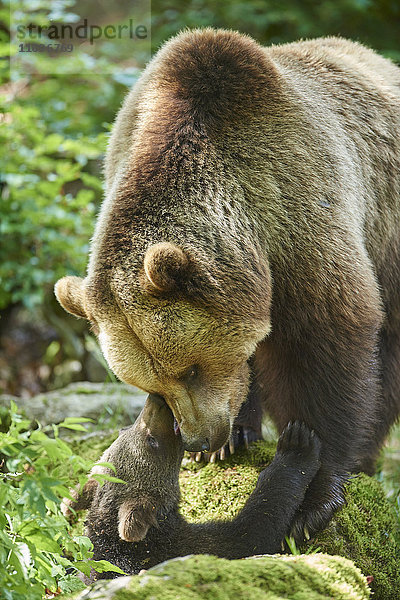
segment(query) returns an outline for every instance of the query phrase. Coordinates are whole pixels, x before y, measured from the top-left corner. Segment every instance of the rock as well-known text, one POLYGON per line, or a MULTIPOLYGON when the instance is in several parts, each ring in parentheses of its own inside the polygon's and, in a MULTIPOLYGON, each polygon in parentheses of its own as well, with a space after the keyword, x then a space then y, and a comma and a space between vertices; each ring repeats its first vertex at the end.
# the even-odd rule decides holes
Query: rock
POLYGON ((381 485, 376 479, 361 474, 348 483, 347 504, 330 523, 326 529, 317 536, 311 545, 321 551, 348 557, 360 568, 365 575, 373 578, 371 585, 374 600, 398 600, 400 596, 400 524, 393 505, 386 498, 381 485))
POLYGON ((77 595, 67 597, 71 598, 76 598, 76 600, 106 600, 110 599, 111 600, 122 590, 127 590, 133 578, 132 576, 130 577, 122 577, 112 580, 106 580, 100 581, 81 592, 77 595))
POLYGON ((118 425, 131 423, 135 421, 145 402, 146 394, 131 386, 124 384, 77 382, 58 390, 40 394, 31 398, 21 398, 8 395, 0 395, 0 406, 9 406, 11 399, 25 412, 28 418, 35 419, 43 425, 54 423, 59 423, 68 417, 88 417, 96 420, 108 410, 113 414, 121 412, 121 421, 118 425))
POLYGON ((157 566, 138 576, 123 577, 110 581, 99 581, 90 588, 73 597, 77 600, 149 600, 153 599, 172 600, 231 600, 246 600, 250 599, 267 600, 324 600, 328 598, 332 600, 364 600, 369 598, 369 592, 365 577, 353 563, 345 558, 320 554, 295 556, 263 556, 231 561, 211 556, 190 556, 171 560, 157 566))

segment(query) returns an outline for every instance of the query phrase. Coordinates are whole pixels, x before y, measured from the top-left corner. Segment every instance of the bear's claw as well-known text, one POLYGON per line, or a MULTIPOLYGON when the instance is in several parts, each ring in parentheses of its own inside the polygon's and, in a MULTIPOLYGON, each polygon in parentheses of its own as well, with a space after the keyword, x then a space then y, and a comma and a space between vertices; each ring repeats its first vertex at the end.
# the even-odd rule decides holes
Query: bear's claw
POLYGON ((255 430, 249 427, 241 426, 234 427, 231 435, 227 443, 219 450, 213 453, 193 452, 189 454, 192 461, 201 462, 203 459, 206 462, 214 463, 218 460, 224 460, 229 456, 234 454, 236 449, 244 445, 247 450, 250 444, 262 438, 255 430))
POLYGON ((294 522, 292 523, 290 536, 294 538, 298 545, 314 536, 317 532, 324 529, 337 510, 343 507, 345 503, 344 492, 344 485, 349 478, 348 474, 331 474, 321 471, 316 476, 310 487, 309 493, 296 515, 294 522))
POLYGON ((321 448, 321 443, 314 431, 309 429, 305 423, 298 421, 293 422, 289 422, 283 430, 278 441, 277 447, 277 451, 282 453, 286 452, 295 451, 306 456, 309 454, 319 456, 321 448))

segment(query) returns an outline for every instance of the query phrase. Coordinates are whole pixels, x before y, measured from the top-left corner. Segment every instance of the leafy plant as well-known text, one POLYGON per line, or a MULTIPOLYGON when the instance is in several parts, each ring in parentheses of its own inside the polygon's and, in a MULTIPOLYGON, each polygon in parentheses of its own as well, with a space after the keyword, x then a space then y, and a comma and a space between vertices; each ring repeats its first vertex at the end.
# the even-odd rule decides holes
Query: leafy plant
MULTIPOLYGON (((110 126, 127 86, 131 85, 138 76, 139 68, 126 67, 125 77, 121 77, 121 66, 111 63, 107 46, 99 55, 87 57, 83 49, 56 63, 55 72, 39 71, 49 59, 43 54, 36 63, 37 70, 24 70, 20 58, 10 70, 6 69, 7 60, 0 61, 0 104, 2 108, 0 158, 3 167, 0 179, 0 233, 2 240, 0 252, 0 310, 19 303, 30 309, 41 304, 50 295, 55 281, 66 274, 83 275, 86 266, 89 240, 93 232, 95 217, 102 195, 101 163, 110 126), (90 69, 81 62, 90 62, 90 69)), ((17 0, 10 5, 14 29, 19 16, 29 22, 40 24, 51 18, 67 22, 78 16, 73 13, 75 1, 17 0)), ((10 45, 1 44, 8 26, 4 25, 0 30, 0 52, 16 51, 15 38, 10 45)), ((0 11, 0 20, 6 21, 6 10, 0 11)))
POLYGON ((83 170, 88 161, 99 157, 105 146, 105 133, 92 136, 79 135, 76 140, 68 139, 61 133, 51 132, 38 106, 24 106, 18 102, 8 107, 6 115, 9 122, 3 133, 0 157, 5 165, 0 216, 1 224, 2 250, 0 256, 0 308, 4 308, 10 303, 22 302, 29 307, 41 302, 47 289, 53 285, 55 280, 69 272, 75 273, 84 271, 88 250, 88 243, 92 229, 96 206, 94 201, 101 188, 99 179, 83 170))
MULTIPOLYGON (((3 409, 0 415, 0 454, 2 458, 0 480, 0 502, 3 509, 0 514, 0 589, 5 600, 40 600, 46 590, 55 594, 69 592, 84 586, 76 576, 79 571, 89 575, 92 566, 96 566, 97 571, 110 570, 122 573, 120 569, 111 565, 106 561, 92 561, 91 542, 87 537, 72 535, 70 525, 61 512, 61 498, 70 496, 68 485, 71 479, 79 478, 81 485, 86 479, 85 473, 92 466, 90 462, 74 454, 69 446, 59 436, 59 428, 66 428, 71 430, 86 431, 82 424, 90 419, 68 418, 60 424, 32 429, 31 423, 20 414, 15 404, 11 403, 10 411, 3 409)), ((101 480, 117 480, 112 477, 103 475, 101 480)))

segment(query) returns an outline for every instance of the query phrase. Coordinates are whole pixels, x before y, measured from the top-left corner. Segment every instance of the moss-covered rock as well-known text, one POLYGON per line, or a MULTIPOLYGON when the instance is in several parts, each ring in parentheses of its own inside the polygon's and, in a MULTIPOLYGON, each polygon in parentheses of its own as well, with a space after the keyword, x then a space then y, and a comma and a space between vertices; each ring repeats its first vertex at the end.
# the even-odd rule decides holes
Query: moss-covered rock
POLYGON ((314 541, 313 546, 318 547, 321 551, 348 557, 352 559, 365 575, 374 577, 370 588, 375 591, 374 599, 387 600, 398 600, 400 596, 400 541, 399 524, 393 507, 386 499, 380 484, 374 479, 362 474, 348 483, 347 504, 329 525, 314 541))
POLYGON ((211 463, 197 463, 186 457, 183 459, 180 480, 182 500, 181 505, 181 512, 189 521, 196 522, 218 519, 232 518, 244 505, 255 486, 260 472, 270 463, 275 453, 276 445, 270 442, 256 442, 250 446, 248 450, 237 451, 234 455, 221 462, 211 463))
POLYGON ((194 556, 171 560, 151 569, 144 575, 106 582, 100 582, 87 591, 83 592, 76 596, 76 600, 109 600, 231 600, 234 596, 235 600, 327 600, 364 600, 369 598, 369 591, 365 579, 360 571, 347 559, 319 554, 296 556, 265 556, 231 561, 209 556, 194 556))
MULTIPOLYGON (((344 556, 354 561, 366 576, 373 576, 371 587, 375 600, 398 600, 400 596, 400 538, 399 523, 393 505, 387 501, 381 486, 376 480, 365 475, 360 475, 349 482, 347 492, 347 504, 335 517, 326 530, 311 543, 300 549, 304 551, 312 551, 317 548, 328 554, 344 556)), ((258 442, 245 451, 238 452, 224 462, 205 465, 184 460, 181 476, 182 499, 181 510, 188 520, 195 521, 229 518, 235 515, 244 504, 255 485, 259 473, 270 461, 275 451, 274 443, 258 442)))

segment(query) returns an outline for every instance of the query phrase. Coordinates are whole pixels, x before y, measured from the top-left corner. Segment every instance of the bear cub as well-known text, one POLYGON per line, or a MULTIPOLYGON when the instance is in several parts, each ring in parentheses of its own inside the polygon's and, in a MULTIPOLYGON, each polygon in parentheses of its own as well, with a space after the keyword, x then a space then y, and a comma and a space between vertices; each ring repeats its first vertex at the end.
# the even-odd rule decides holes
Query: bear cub
MULTIPOLYGON (((299 422, 289 424, 281 434, 274 459, 268 467, 261 472, 255 489, 238 515, 232 520, 196 524, 188 523, 179 513, 179 471, 183 453, 182 437, 174 431, 173 414, 163 400, 156 396, 149 396, 144 408, 134 425, 122 430, 116 441, 105 451, 100 461, 112 463, 116 469, 116 474, 105 466, 96 465, 90 474, 105 473, 121 478, 127 483, 106 482, 101 487, 95 479, 89 479, 80 495, 75 493, 75 501, 67 500, 64 513, 89 507, 86 524, 86 533, 94 545, 94 560, 106 559, 128 574, 137 574, 143 568, 147 569, 165 560, 190 554, 211 554, 230 559, 240 558, 257 554, 272 554, 280 551, 282 542, 288 534, 296 512, 303 500, 307 489, 320 467, 320 440, 306 425, 299 422)), ((115 573, 97 573, 92 572, 91 580, 117 577, 115 573)))

